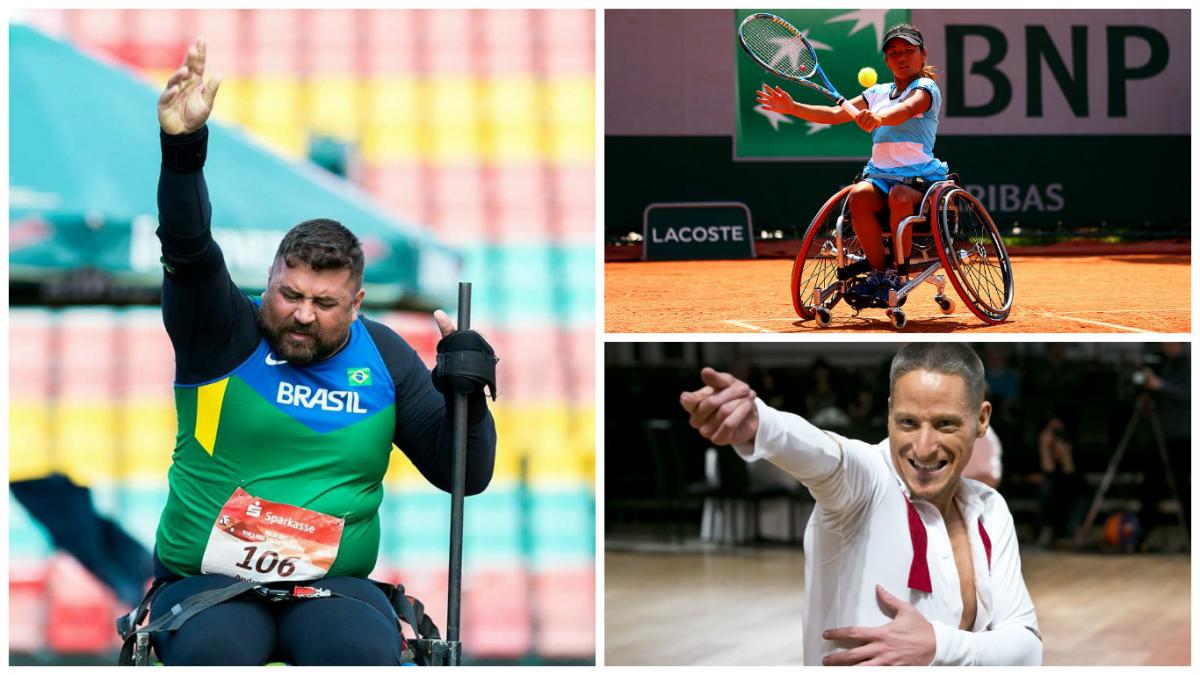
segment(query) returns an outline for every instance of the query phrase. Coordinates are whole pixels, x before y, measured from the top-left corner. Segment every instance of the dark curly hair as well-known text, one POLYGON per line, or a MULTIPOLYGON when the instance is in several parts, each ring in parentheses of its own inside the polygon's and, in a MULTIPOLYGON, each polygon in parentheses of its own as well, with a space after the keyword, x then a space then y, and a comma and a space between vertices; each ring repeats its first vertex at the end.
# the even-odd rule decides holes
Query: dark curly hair
POLYGON ((275 262, 283 261, 289 268, 303 262, 315 271, 349 269, 357 290, 362 285, 364 258, 361 242, 349 229, 333 219, 314 219, 299 223, 288 232, 280 243, 275 255, 275 262))

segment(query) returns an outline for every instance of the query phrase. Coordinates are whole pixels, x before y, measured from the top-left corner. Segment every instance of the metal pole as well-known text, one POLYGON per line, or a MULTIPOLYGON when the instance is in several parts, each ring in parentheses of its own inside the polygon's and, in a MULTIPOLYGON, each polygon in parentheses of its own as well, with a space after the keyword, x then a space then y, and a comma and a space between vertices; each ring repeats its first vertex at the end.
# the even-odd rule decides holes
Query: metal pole
MULTIPOLYGON (((463 514, 464 505, 468 395, 457 391, 454 396, 454 451, 452 469, 453 473, 447 616, 447 641, 449 645, 446 665, 459 666, 461 656, 460 627, 463 514)), ((459 282, 457 330, 466 330, 470 328, 471 283, 459 282)))

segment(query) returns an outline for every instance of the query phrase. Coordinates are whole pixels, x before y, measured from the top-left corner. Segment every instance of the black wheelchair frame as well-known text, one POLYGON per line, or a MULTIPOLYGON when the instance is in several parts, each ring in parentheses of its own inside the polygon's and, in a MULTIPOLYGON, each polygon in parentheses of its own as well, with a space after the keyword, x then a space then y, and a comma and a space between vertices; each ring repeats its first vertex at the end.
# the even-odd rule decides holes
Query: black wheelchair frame
MULTIPOLYGON (((889 247, 901 288, 890 291, 885 311, 895 329, 904 329, 908 320, 901 307, 909 294, 924 282, 935 284, 937 292, 934 298, 943 314, 953 314, 956 303, 944 293, 949 282, 972 314, 990 325, 1005 321, 1011 310, 1014 292, 1012 268, 1008 252, 990 215, 978 200, 961 186, 953 173, 946 179, 930 185, 917 213, 901 220, 894 235, 884 226, 885 249, 889 247), (912 233, 912 253, 907 256, 901 243, 912 233)), ((793 266, 791 288, 794 309, 802 319, 815 319, 819 327, 828 327, 832 321, 831 310, 863 273, 871 271, 850 225, 849 194, 859 177, 827 200, 809 226, 793 266), (828 221, 836 210, 836 219, 830 228, 828 221)), ((855 307, 856 314, 864 307, 855 307)))

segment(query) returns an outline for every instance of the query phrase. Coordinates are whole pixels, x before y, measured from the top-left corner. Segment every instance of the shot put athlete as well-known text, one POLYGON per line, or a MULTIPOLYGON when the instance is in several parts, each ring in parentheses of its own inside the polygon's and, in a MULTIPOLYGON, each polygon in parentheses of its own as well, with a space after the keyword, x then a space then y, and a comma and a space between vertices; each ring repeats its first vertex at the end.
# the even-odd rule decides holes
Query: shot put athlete
POLYGON ((899 350, 891 364, 887 439, 873 445, 817 429, 801 417, 766 406, 745 383, 707 367, 700 373, 705 387, 680 395, 691 425, 716 444, 731 444, 747 462, 766 458, 808 486, 817 503, 805 533, 804 662, 809 665, 1041 665, 1042 645, 1035 610, 1023 579, 1012 517, 1002 497, 984 484, 961 477, 975 442, 986 433, 992 406, 984 399, 984 367, 973 351, 960 344, 914 343, 899 350))
MULTIPOLYGON (((169 494, 156 534, 156 576, 172 580, 152 596, 152 621, 184 599, 246 579, 290 590, 298 580, 336 595, 288 602, 269 602, 251 593, 203 610, 175 632, 155 635, 156 654, 167 665, 253 665, 279 659, 295 665, 390 665, 402 662, 401 636, 387 597, 367 579, 379 554, 384 476, 394 442, 427 479, 442 490, 452 489, 452 392, 471 378, 438 365, 432 377, 412 348, 388 327, 360 315, 364 253, 354 233, 333 220, 316 219, 297 224, 280 243, 261 298, 250 298, 235 287, 210 229, 211 210, 203 171, 208 135, 206 125, 220 81, 205 81, 205 45, 197 40, 158 101, 162 156, 158 195, 164 275, 162 297, 164 322, 175 352, 178 435, 169 476, 169 494)), ((492 367, 469 392, 466 494, 484 491, 493 473, 496 432, 485 398, 484 383, 494 390, 494 352, 477 332, 456 330, 445 313, 438 312, 439 354, 479 352, 492 367)), ((255 195, 261 199, 287 199, 287 195, 255 195)))

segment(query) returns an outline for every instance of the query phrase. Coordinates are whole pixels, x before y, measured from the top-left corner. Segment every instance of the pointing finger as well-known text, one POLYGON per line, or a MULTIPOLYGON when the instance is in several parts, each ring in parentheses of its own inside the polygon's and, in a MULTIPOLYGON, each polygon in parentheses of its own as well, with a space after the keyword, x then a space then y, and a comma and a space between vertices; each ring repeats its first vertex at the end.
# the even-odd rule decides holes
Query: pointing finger
POLYGON ((718 390, 726 388, 730 386, 737 381, 731 374, 717 371, 709 367, 704 367, 701 372, 701 378, 704 383, 718 390))
POLYGON ((692 413, 696 406, 703 400, 713 394, 713 389, 707 386, 695 391, 681 393, 680 400, 681 404, 688 413, 692 413))

